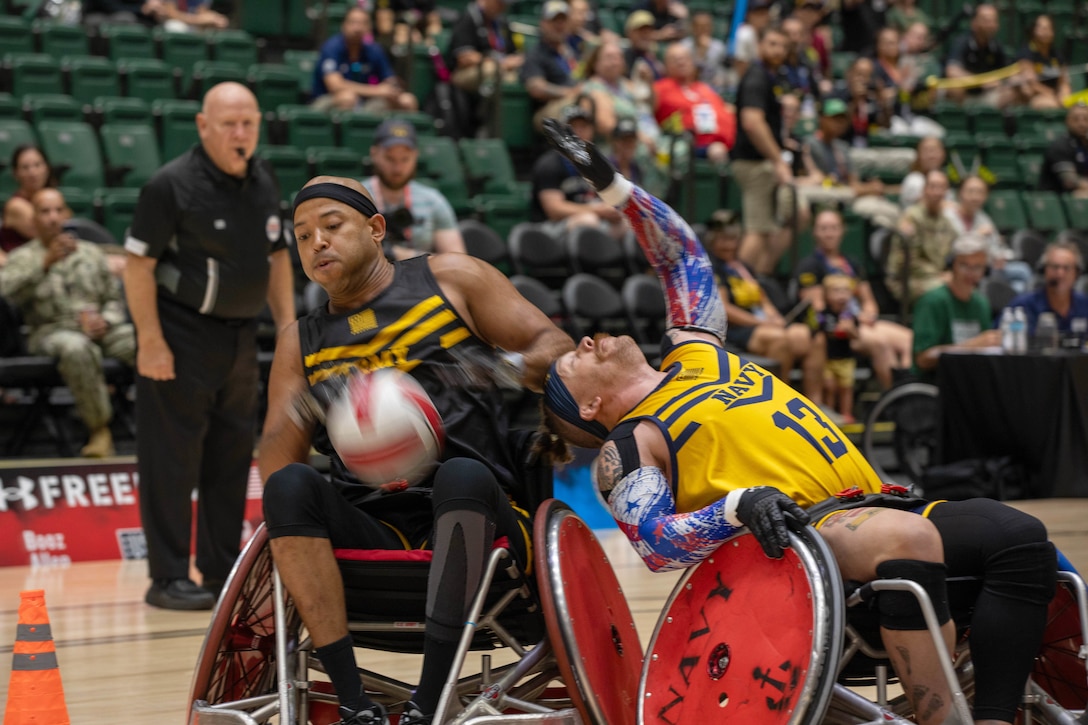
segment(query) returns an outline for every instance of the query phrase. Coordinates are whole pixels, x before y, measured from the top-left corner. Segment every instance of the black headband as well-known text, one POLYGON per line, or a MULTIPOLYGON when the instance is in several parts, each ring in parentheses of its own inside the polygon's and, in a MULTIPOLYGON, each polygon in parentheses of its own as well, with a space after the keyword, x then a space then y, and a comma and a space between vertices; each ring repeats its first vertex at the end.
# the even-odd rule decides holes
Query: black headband
POLYGON ((293 214, 297 212, 298 207, 306 201, 317 198, 327 198, 344 203, 358 211, 368 218, 379 213, 378 209, 368 197, 352 188, 339 184, 324 182, 311 185, 304 188, 297 193, 294 203, 293 214))
POLYGON ((551 364, 545 379, 544 388, 544 404, 561 419, 574 426, 602 440, 606 439, 609 433, 603 424, 595 420, 586 420, 581 417, 578 405, 567 387, 560 377, 557 368, 557 360, 551 364))

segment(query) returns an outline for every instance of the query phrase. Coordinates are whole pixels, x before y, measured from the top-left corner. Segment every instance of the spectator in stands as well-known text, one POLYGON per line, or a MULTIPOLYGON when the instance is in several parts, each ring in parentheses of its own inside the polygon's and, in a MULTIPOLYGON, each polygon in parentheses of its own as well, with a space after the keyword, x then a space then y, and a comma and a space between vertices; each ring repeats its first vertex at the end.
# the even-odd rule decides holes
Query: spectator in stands
POLYGON ((886 3, 873 0, 842 0, 840 10, 840 19, 842 31, 841 52, 852 52, 867 56, 872 55, 877 32, 885 25, 884 18, 886 3))
POLYGON ((943 171, 947 160, 947 153, 942 140, 935 136, 920 139, 916 148, 916 156, 909 173, 904 178, 899 187, 899 196, 900 206, 905 209, 921 201, 923 191, 928 173, 932 171, 943 171))
POLYGON ((212 9, 210 0, 182 0, 178 2, 171 0, 146 0, 142 9, 144 14, 152 17, 169 32, 190 32, 228 28, 230 23, 228 17, 212 9))
POLYGON ((657 44, 654 38, 654 17, 648 10, 636 10, 630 14, 625 22, 625 34, 628 41, 628 46, 625 52, 625 58, 628 74, 632 81, 645 87, 647 93, 652 84, 665 76, 665 69, 657 55, 657 44))
POLYGON ((742 231, 732 211, 721 210, 715 213, 708 227, 705 246, 711 256, 729 323, 726 330, 726 342, 743 351, 771 358, 779 362, 781 379, 789 382, 791 370, 799 363, 802 367, 802 393, 818 403, 823 400, 823 371, 826 341, 822 337, 814 338, 808 326, 802 322, 787 321, 769 299, 754 270, 737 257, 742 231))
POLYGON ((1055 32, 1052 18, 1045 14, 1039 14, 1035 19, 1032 25, 1027 44, 1021 49, 1017 57, 1020 71, 1015 88, 1018 102, 1039 109, 1059 109, 1071 92, 1068 69, 1054 48, 1055 32))
POLYGON ((912 337, 910 329, 896 323, 879 319, 879 309, 862 263, 858 260, 844 255, 841 250, 845 229, 841 215, 835 210, 823 210, 816 216, 813 228, 815 247, 813 254, 797 263, 796 277, 800 297, 810 302, 813 310, 819 312, 827 308, 822 282, 831 274, 844 275, 855 281, 853 296, 858 306, 856 317, 858 334, 850 341, 851 350, 870 358, 874 374, 883 389, 891 388, 897 369, 910 368, 912 337))
POLYGON ((32 198, 40 189, 57 186, 51 166, 43 151, 33 144, 20 144, 12 153, 10 168, 17 185, 16 190, 4 205, 2 223, 0 227, 0 268, 6 263, 8 253, 33 238, 36 234, 35 215, 32 198))
POLYGON ((736 118, 733 112, 711 87, 697 79, 697 69, 690 49, 678 41, 666 48, 665 59, 667 77, 654 83, 654 92, 656 100, 655 117, 661 126, 679 127, 693 134, 696 155, 720 164, 728 161, 729 151, 736 142, 736 118))
POLYGON ((781 109, 778 98, 784 92, 777 72, 786 56, 786 37, 779 28, 767 28, 760 40, 760 59, 749 66, 739 85, 736 105, 739 113, 736 144, 732 151, 732 167, 734 175, 742 190, 743 215, 745 232, 739 255, 744 262, 762 274, 769 274, 791 241, 787 232, 775 220, 776 207, 783 207, 793 200, 778 202, 778 187, 787 187, 794 181, 791 166, 783 157, 781 109))
POLYGON ((773 0, 749 0, 746 11, 745 22, 738 27, 734 37, 733 48, 733 67, 738 81, 743 78, 751 64, 760 60, 760 39, 765 29, 771 24, 771 15, 770 10, 773 4, 773 0))
POLYGON ((783 93, 779 99, 782 122, 782 148, 793 175, 795 184, 800 185, 810 182, 806 177, 808 170, 804 158, 804 140, 799 134, 799 128, 798 124, 801 117, 801 102, 797 95, 792 93, 783 93))
POLYGON ((612 163, 623 176, 639 186, 645 187, 643 170, 638 159, 639 147, 639 142, 638 126, 634 120, 623 116, 616 124, 611 133, 611 154, 609 159, 612 163))
POLYGON ((635 10, 645 10, 651 13, 654 19, 654 40, 660 42, 670 42, 682 39, 688 35, 688 28, 689 10, 681 0, 642 0, 635 6, 635 10))
POLYGON ((877 95, 874 84, 874 63, 869 57, 858 57, 846 71, 844 87, 836 95, 847 103, 850 123, 842 139, 855 148, 868 148, 870 131, 874 128, 889 128, 892 108, 885 106, 877 95))
POLYGON ((57 370, 72 393, 77 411, 89 431, 89 440, 80 452, 82 456, 99 458, 114 455, 114 448, 109 426, 113 412, 102 366, 103 356, 118 359, 131 366, 135 363, 136 343, 133 325, 127 320, 118 280, 111 274, 105 254, 93 243, 80 240, 63 226, 71 215, 61 191, 47 188, 38 191, 32 199, 36 237, 12 252, 0 275, 0 292, 20 307, 24 321, 30 328, 28 350, 33 354, 57 358, 57 370))
POLYGON ((1068 193, 1078 197, 1088 197, 1088 105, 1077 103, 1070 107, 1066 117, 1067 134, 1054 140, 1045 153, 1038 184, 1040 190, 1068 193))
POLYGON ((1033 273, 1029 265, 1021 261, 1013 260, 1014 254, 999 234, 993 221, 983 209, 988 198, 989 186, 978 176, 972 175, 963 180, 958 189, 955 202, 945 205, 944 213, 951 223, 958 237, 972 234, 987 243, 990 265, 990 277, 1006 281, 1017 292, 1025 292, 1032 285, 1033 273))
POLYGON ((354 6, 348 9, 341 26, 341 32, 329 38, 323 45, 315 67, 313 85, 314 107, 323 110, 337 109, 350 110, 360 106, 368 110, 417 110, 418 100, 401 87, 384 52, 378 44, 365 41, 370 32, 370 18, 362 7, 354 6))
POLYGON ((432 253, 457 252, 466 253, 465 246, 454 211, 441 192, 414 180, 418 159, 418 152, 415 127, 403 119, 392 118, 383 122, 377 130, 370 154, 376 174, 362 182, 379 210, 387 220, 387 234, 384 242, 387 255, 396 261, 432 253))
POLYGON ((873 79, 877 90, 877 96, 882 106, 898 109, 901 94, 913 88, 917 80, 912 73, 913 69, 901 61, 900 33, 896 29, 887 27, 880 30, 877 36, 873 79))
MULTIPOLYGON (((622 237, 626 229, 624 218, 614 207, 601 201, 594 190, 558 151, 549 148, 535 163, 532 172, 532 193, 530 221, 541 223, 545 230, 558 237, 570 229, 579 226, 602 226, 618 238, 622 237)), ((561 117, 582 140, 591 141, 594 134, 593 118, 583 106, 571 105, 563 110, 561 117)))
MULTIPOLYGON (((992 4, 982 3, 976 6, 969 30, 955 40, 949 51, 945 74, 949 78, 960 78, 1002 69, 1009 65, 1009 60, 998 37, 999 19, 996 8, 992 4)), ((946 94, 950 100, 977 105, 987 105, 1001 108, 1010 100, 1010 90, 1002 86, 1002 81, 996 80, 963 89, 949 89, 946 94)))
POLYGON ((652 113, 638 102, 633 82, 627 78, 623 51, 617 40, 605 40, 587 57, 586 66, 589 77, 581 89, 592 101, 597 137, 609 138, 620 119, 627 118, 636 120, 642 141, 652 150, 655 146, 661 131, 652 113))
POLYGON ((809 317, 814 332, 822 333, 826 340, 827 351, 824 369, 824 392, 827 404, 840 415, 844 424, 854 423, 854 391, 857 362, 851 344, 858 339, 860 310, 854 296, 856 281, 851 277, 836 273, 825 275, 820 287, 824 303, 823 310, 813 310, 809 317))
POLYGON ((826 10, 824 0, 796 0, 793 16, 800 20, 803 26, 803 49, 815 68, 819 72, 821 95, 831 91, 831 59, 829 29, 825 26, 821 26, 825 18, 826 10))
POLYGON ((820 84, 821 77, 814 59, 809 57, 805 43, 805 26, 799 18, 792 16, 784 19, 780 26, 787 38, 787 57, 779 71, 785 75, 791 92, 799 94, 810 109, 813 101, 821 95, 820 84))
POLYGON ((894 29, 904 34, 911 25, 919 23, 928 28, 932 23, 931 19, 917 4, 917 0, 893 0, 885 16, 886 26, 894 29))
POLYGON ((682 41, 692 52, 693 59, 697 67, 699 80, 711 87, 719 96, 726 91, 726 73, 727 49, 725 43, 713 36, 713 16, 708 12, 698 12, 693 15, 691 35, 682 41))
POLYGON ((1043 286, 1039 289, 1024 293, 1013 299, 1007 307, 1024 307, 1028 323, 1029 335, 1033 335, 1040 314, 1047 312, 1054 313, 1060 333, 1070 333, 1073 319, 1088 320, 1088 295, 1077 292, 1074 288, 1077 277, 1085 271, 1083 256, 1077 245, 1071 241, 1059 240, 1048 245, 1041 256, 1040 264, 1043 274, 1043 286))
POLYGON ((914 373, 933 373, 941 354, 954 348, 975 349, 1000 346, 1001 332, 992 328, 992 317, 989 303, 977 288, 985 273, 988 259, 986 243, 977 237, 966 236, 957 239, 951 250, 950 276, 946 284, 942 284, 921 296, 914 310, 913 321, 914 373))
POLYGON ((834 202, 848 204, 851 211, 872 221, 875 225, 888 228, 893 227, 899 215, 899 207, 884 197, 885 187, 879 179, 861 179, 850 158, 850 148, 842 138, 849 125, 846 104, 838 98, 827 98, 822 105, 819 126, 805 142, 804 153, 809 184, 797 187, 802 206, 823 202, 834 202))
POLYGON ((475 109, 475 117, 468 126, 474 129, 490 116, 485 101, 493 97, 497 86, 505 80, 514 81, 525 57, 517 51, 505 16, 507 0, 473 0, 452 27, 446 63, 452 71, 451 80, 454 86, 468 95, 470 105, 475 109))
POLYGON ((945 199, 949 189, 948 177, 942 171, 932 171, 927 174, 921 202, 906 209, 898 222, 899 238, 893 240, 885 267, 887 289, 903 304, 915 303, 924 293, 943 285, 948 255, 957 236, 955 228, 944 213, 945 199), (907 281, 904 289, 904 275, 907 281))
POLYGON ((907 76, 915 79, 914 85, 908 88, 912 93, 910 102, 912 110, 924 111, 931 106, 931 96, 936 92, 931 92, 926 85, 926 80, 931 77, 940 77, 943 73, 942 64, 932 51, 929 27, 922 22, 915 22, 902 31, 901 44, 900 67, 905 69, 907 76))
POLYGON ((557 117, 564 107, 572 103, 581 91, 581 85, 576 83, 573 73, 579 61, 569 43, 569 25, 570 7, 564 0, 548 0, 541 6, 540 35, 539 43, 528 51, 520 72, 520 78, 534 104, 534 126, 539 129, 544 119, 557 117))
MULTIPOLYGON (((584 57, 588 49, 595 46, 601 42, 601 29, 592 8, 587 0, 569 0, 570 12, 569 28, 570 32, 569 43, 576 56, 580 58, 584 57)), ((618 39, 614 33, 608 32, 607 34, 612 39, 618 39)))

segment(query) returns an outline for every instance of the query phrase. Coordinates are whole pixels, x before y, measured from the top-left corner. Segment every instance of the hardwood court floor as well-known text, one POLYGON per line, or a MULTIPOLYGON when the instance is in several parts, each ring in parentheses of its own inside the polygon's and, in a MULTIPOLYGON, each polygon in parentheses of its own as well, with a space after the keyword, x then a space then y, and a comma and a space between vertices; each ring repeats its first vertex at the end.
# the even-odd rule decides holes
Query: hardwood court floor
MULTIPOLYGON (((147 585, 145 561, 77 563, 63 568, 0 567, 0 702, 6 703, 12 647, 16 629, 19 590, 44 589, 58 654, 58 659, 71 721, 74 725, 111 725, 152 722, 183 725, 191 676, 210 613, 165 612, 144 605, 143 596, 147 585)), ((598 532, 621 581, 645 647, 661 608, 679 574, 650 574, 617 531, 598 532)), ((1016 506, 1036 515, 1047 523, 1053 540, 1082 572, 1088 572, 1088 499, 1015 502, 1016 506)), ((406 679, 413 680, 418 670, 417 659, 399 658, 395 668, 406 679)))

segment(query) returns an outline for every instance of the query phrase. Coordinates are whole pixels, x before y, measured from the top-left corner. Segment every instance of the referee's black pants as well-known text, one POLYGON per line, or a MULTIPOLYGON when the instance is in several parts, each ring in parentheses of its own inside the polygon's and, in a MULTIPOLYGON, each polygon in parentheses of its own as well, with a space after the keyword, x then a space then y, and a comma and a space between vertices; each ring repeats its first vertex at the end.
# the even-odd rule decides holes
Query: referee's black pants
POLYGON ((159 315, 165 339, 174 356, 175 380, 156 381, 137 375, 136 417, 140 512, 148 549, 149 571, 151 579, 179 579, 188 577, 192 520, 191 495, 194 488, 198 491, 196 564, 206 579, 226 579, 239 552, 248 477, 254 449, 259 379, 255 321, 234 322, 209 317, 159 298, 159 315))

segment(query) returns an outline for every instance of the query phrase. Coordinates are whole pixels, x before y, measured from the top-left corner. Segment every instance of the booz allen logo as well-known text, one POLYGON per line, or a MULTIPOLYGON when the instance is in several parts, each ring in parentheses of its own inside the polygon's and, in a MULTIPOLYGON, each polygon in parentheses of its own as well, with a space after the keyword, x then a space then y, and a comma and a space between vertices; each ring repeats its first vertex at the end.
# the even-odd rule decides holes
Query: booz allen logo
POLYGON ((11 510, 31 511, 37 508, 52 509, 61 504, 71 508, 108 507, 120 505, 136 505, 135 491, 138 476, 121 470, 107 473, 90 473, 85 475, 69 474, 56 475, 52 474, 35 477, 17 476, 13 482, 0 480, 0 512, 11 510))

